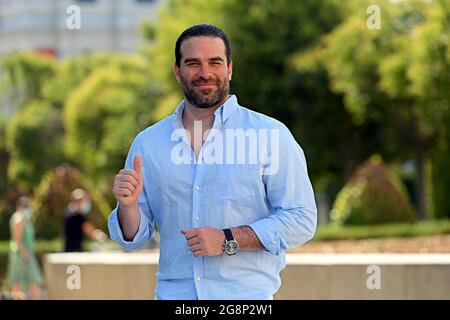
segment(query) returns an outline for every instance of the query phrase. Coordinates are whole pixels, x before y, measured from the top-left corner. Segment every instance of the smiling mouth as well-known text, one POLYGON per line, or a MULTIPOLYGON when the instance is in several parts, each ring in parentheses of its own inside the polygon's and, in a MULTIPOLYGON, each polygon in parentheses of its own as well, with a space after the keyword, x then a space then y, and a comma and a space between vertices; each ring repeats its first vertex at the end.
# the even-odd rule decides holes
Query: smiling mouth
POLYGON ((213 87, 216 85, 213 83, 199 83, 194 85, 197 87, 202 88, 208 88, 213 87))

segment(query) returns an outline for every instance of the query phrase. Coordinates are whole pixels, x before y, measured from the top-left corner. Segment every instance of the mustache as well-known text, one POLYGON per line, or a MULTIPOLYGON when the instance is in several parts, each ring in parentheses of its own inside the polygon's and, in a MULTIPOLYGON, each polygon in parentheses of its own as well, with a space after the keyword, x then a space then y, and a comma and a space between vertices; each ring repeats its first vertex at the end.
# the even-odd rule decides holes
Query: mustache
POLYGON ((193 85, 210 84, 214 84, 218 85, 219 83, 219 81, 211 79, 210 80, 206 79, 197 79, 192 81, 193 85))

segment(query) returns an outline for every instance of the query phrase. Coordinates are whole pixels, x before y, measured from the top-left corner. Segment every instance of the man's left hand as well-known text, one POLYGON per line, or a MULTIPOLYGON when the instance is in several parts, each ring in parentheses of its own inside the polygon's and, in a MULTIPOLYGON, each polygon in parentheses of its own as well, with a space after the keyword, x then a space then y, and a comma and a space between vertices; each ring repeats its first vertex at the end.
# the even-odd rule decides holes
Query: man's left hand
POLYGON ((180 231, 185 237, 190 248, 194 255, 195 256, 217 256, 222 255, 223 251, 223 244, 225 240, 225 236, 222 230, 210 227, 203 227, 199 228, 185 229, 180 231))

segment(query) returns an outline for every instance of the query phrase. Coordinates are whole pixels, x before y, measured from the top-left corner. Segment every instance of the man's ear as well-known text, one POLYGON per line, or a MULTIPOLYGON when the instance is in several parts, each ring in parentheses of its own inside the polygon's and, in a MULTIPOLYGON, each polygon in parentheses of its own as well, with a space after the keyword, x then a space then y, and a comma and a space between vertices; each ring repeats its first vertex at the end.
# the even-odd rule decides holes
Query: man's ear
POLYGON ((228 67, 228 78, 230 82, 232 79, 232 71, 233 67, 232 69, 233 66, 231 61, 228 67))
POLYGON ((174 74, 178 83, 180 83, 181 79, 179 78, 181 77, 180 74, 180 68, 175 64, 174 63, 173 68, 174 74))

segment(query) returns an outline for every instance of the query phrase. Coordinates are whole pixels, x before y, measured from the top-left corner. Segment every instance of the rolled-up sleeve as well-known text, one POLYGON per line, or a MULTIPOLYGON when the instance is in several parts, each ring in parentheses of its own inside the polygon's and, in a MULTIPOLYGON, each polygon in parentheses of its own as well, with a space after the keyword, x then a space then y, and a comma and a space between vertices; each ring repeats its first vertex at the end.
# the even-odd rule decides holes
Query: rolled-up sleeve
POLYGON ((150 208, 146 194, 146 187, 145 171, 146 167, 145 162, 145 157, 141 151, 140 153, 139 134, 134 141, 131 147, 125 162, 125 169, 133 169, 133 160, 136 155, 140 155, 142 158, 142 174, 144 185, 144 187, 138 198, 138 205, 140 216, 140 221, 138 230, 134 237, 131 241, 126 241, 123 236, 122 230, 118 218, 118 204, 116 207, 111 213, 108 220, 108 227, 111 239, 118 243, 125 250, 130 251, 138 249, 146 245, 148 241, 150 241, 153 234, 153 228, 154 218, 150 208))
POLYGON ((111 213, 109 217, 108 224, 111 239, 118 243, 124 250, 131 251, 143 247, 151 238, 153 231, 152 226, 147 219, 140 209, 140 220, 139 227, 138 231, 132 240, 128 241, 124 240, 123 234, 118 220, 117 206, 111 213))
POLYGON ((272 208, 272 213, 267 217, 259 220, 250 225, 255 232, 261 242, 269 252, 275 255, 279 255, 288 249, 302 244, 312 239, 315 233, 317 222, 317 212, 312 185, 308 176, 307 167, 305 156, 303 151, 287 128, 283 124, 279 130, 279 150, 278 154, 271 154, 270 165, 274 166, 278 165, 278 170, 269 174, 264 175, 263 179, 265 186, 268 200, 272 208), (275 165, 274 161, 279 161, 275 165))

